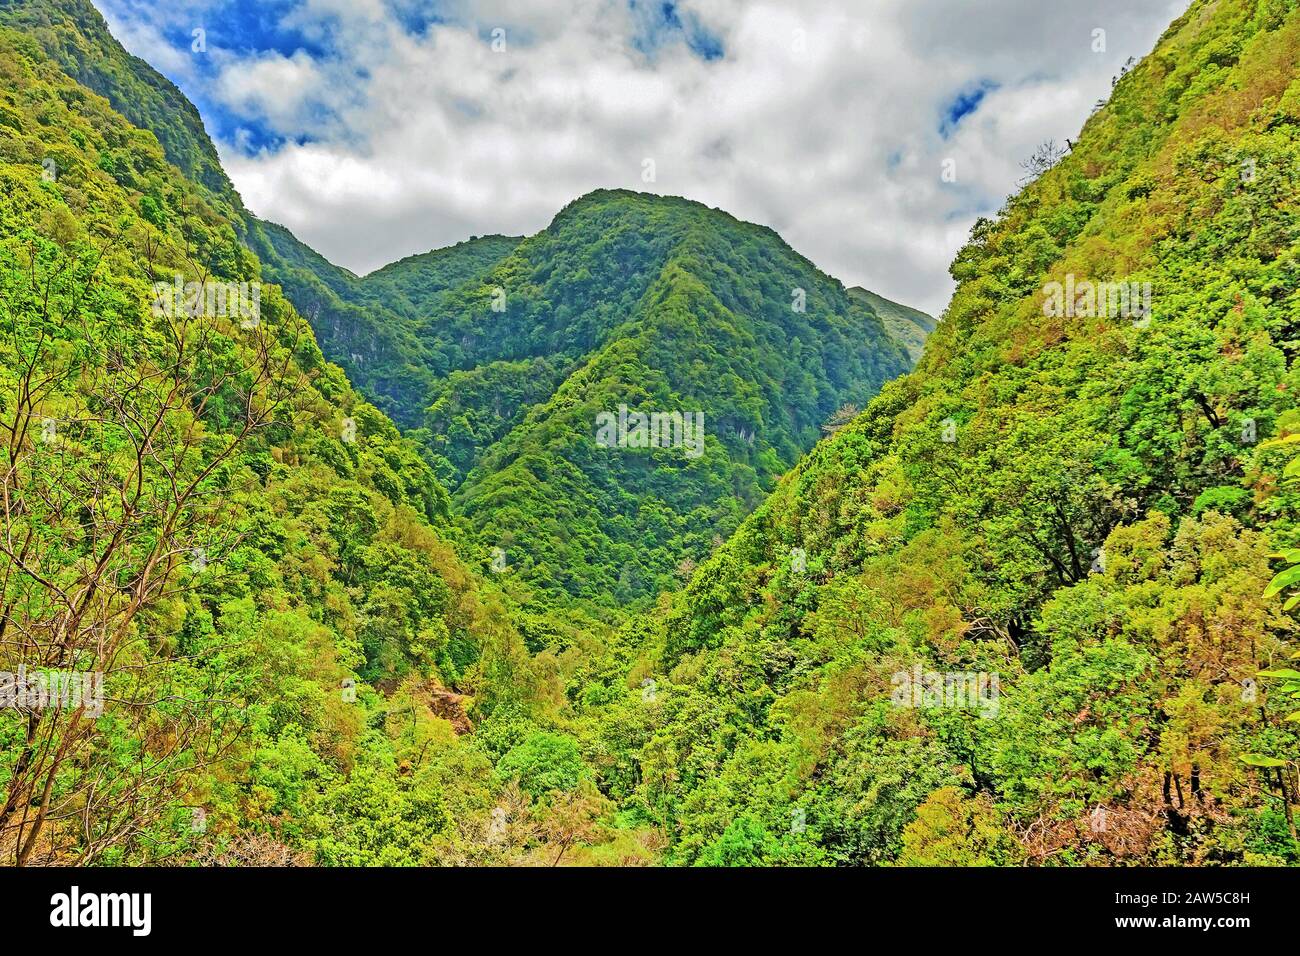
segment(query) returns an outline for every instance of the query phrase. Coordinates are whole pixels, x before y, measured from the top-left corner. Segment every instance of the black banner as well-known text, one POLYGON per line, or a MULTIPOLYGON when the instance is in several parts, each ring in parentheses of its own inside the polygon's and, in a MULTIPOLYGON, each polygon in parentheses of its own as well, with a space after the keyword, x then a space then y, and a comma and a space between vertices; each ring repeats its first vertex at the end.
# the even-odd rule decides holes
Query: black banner
POLYGON ((919 943, 927 937, 936 947, 1041 930, 1059 939, 1197 934, 1224 939, 1261 929, 1277 933, 1293 926, 1298 893, 1293 874, 1283 870, 1239 869, 777 870, 559 869, 289 870, 251 869, 66 869, 0 870, 0 908, 12 943, 38 936, 112 939, 127 946, 200 941, 213 944, 278 940, 324 945, 375 944, 377 934, 430 932, 445 946, 451 937, 537 940, 538 933, 556 932, 569 942, 623 939, 661 934, 689 919, 692 939, 765 939, 777 924, 841 930, 851 922, 866 940, 904 931, 919 943))

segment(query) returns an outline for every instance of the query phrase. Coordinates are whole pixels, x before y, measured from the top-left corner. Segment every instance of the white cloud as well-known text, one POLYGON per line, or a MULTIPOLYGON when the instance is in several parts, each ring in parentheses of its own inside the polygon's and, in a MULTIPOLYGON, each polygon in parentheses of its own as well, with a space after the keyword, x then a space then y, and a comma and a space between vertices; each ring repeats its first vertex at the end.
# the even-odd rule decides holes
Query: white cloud
POLYGON ((281 133, 292 135, 315 131, 311 108, 324 84, 325 78, 312 58, 303 51, 299 50, 287 57, 275 50, 246 58, 225 60, 214 86, 215 96, 232 111, 265 120, 281 133))
MULTIPOLYGON (((1010 0, 680 0, 676 13, 686 25, 701 24, 720 39, 726 56, 708 63, 681 42, 665 42, 644 54, 630 42, 646 28, 622 1, 598 0, 510 3, 499 0, 452 0, 444 22, 410 36, 379 1, 306 0, 291 15, 295 30, 333 36, 331 54, 314 59, 301 51, 224 52, 212 98, 262 119, 290 138, 306 132, 314 140, 252 157, 219 143, 233 181, 255 213, 285 225, 327 257, 362 273, 411 253, 454 243, 472 234, 535 232, 572 198, 598 187, 615 186, 684 195, 777 229, 786 241, 834 276, 938 313, 952 292, 947 266, 977 215, 994 212, 1022 174, 1019 163, 1044 139, 1073 137, 1126 58, 1144 55, 1188 0, 1098 0, 1086 5, 1010 0), (980 106, 945 140, 939 131, 945 105, 980 82, 992 85, 980 106), (958 161, 958 183, 941 182, 941 162, 948 156, 958 161), (658 182, 646 185, 640 176, 644 158, 654 158, 658 182), (505 28, 506 52, 491 51, 492 28, 505 28), (1093 29, 1107 30, 1105 53, 1092 52, 1093 29)), ((137 52, 164 68, 148 35, 120 18, 114 32, 137 52)))
MULTIPOLYGON (((175 26, 175 20, 140 16, 138 11, 127 9, 119 13, 113 9, 101 7, 101 11, 112 35, 129 51, 145 59, 157 70, 181 85, 195 82, 197 78, 189 48, 182 49, 172 45, 163 35, 162 28, 167 25, 175 26)), ((203 19, 197 16, 185 18, 186 23, 201 24, 203 19)))

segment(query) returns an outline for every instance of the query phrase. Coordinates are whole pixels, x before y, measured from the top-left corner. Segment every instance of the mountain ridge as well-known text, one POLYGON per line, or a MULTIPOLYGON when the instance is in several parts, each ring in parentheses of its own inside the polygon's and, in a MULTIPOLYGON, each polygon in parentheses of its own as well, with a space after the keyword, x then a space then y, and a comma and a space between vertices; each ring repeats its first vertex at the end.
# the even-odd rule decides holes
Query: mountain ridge
MULTIPOLYGON (((315 321, 325 349, 337 361, 372 395, 429 448, 483 557, 501 548, 518 575, 537 585, 587 599, 644 597, 671 583, 678 563, 699 558, 821 434, 821 424, 841 405, 863 402, 879 384, 910 363, 872 308, 783 242, 775 231, 689 199, 623 189, 597 189, 566 203, 546 227, 528 238, 487 237, 407 258, 354 281, 318 264, 319 278, 348 300, 315 321), (589 454, 598 409, 587 397, 608 394, 610 408, 633 404, 653 381, 660 410, 709 407, 720 431, 708 440, 719 450, 689 470, 731 473, 706 493, 722 506, 701 511, 703 487, 683 499, 666 476, 598 461, 589 454), (621 515, 649 545, 650 565, 621 549, 629 531, 613 538, 569 507, 581 500, 596 514, 621 515), (642 523, 664 509, 671 528, 655 533, 642 523), (567 503, 551 499, 546 476, 565 482, 567 503), (705 380, 727 383, 728 392, 692 395, 705 380), (539 537, 532 514, 549 514, 552 531, 539 537), (368 353, 363 342, 381 341, 376 324, 394 343, 368 353), (557 455, 578 463, 577 472, 545 464, 557 455), (573 444, 542 418, 558 414, 573 444), (620 380, 621 397, 591 375, 620 380), (675 360, 696 369, 686 378, 671 367, 675 360), (618 580, 643 582, 630 591, 614 582, 618 580), (423 282, 422 294, 409 296, 406 288, 423 282), (686 522, 705 523, 699 532, 687 531, 686 522), (637 516, 650 499, 656 510, 637 516)), ((287 270, 280 278, 305 314, 315 314, 311 275, 294 281, 287 270)), ((286 249, 285 262, 315 259, 286 249)), ((660 454, 658 469, 676 467, 660 454)))
POLYGON ((893 337, 906 348, 914 363, 923 355, 925 339, 935 330, 938 320, 923 311, 904 305, 861 287, 852 287, 848 289, 849 295, 861 298, 880 316, 893 337))
POLYGON ((996 218, 980 220, 950 268, 958 287, 919 364, 805 457, 651 624, 631 634, 662 707, 638 739, 644 776, 631 790, 674 835, 673 861, 709 865, 1296 865, 1295 795, 1267 768, 1290 764, 1300 747, 1286 684, 1300 628, 1275 593, 1298 577, 1292 569, 1273 578, 1270 561, 1294 565, 1300 520, 1293 459, 1300 414, 1296 409, 1300 187, 1300 10, 1294 2, 1196 1, 1143 60, 1124 73, 1063 158, 1010 199, 996 218), (1112 282, 1148 287, 1151 310, 1112 311, 1102 296, 1053 309, 1052 282, 1080 289, 1112 282))
MULTIPOLYGON (((118 45, 88 0, 8 0, 0 10, 0 20, 32 29, 48 53, 71 71, 83 68, 82 79, 137 125, 155 130, 168 158, 193 176, 214 200, 231 206, 240 240, 258 255, 267 279, 275 281, 309 321, 324 352, 377 407, 418 440, 443 481, 458 486, 488 442, 498 440, 524 417, 521 407, 506 415, 501 398, 532 407, 574 370, 580 354, 591 348, 617 317, 588 298, 599 314, 583 316, 586 327, 576 335, 552 327, 548 343, 518 328, 504 340, 521 346, 502 353, 481 346, 501 339, 462 321, 458 341, 436 341, 436 328, 427 321, 457 284, 463 288, 500 265, 530 240, 488 237, 408 257, 358 278, 297 241, 287 228, 258 220, 246 208, 221 168, 200 117, 175 86, 118 45), (447 394, 450 374, 489 404, 467 407, 447 394), (89 41, 96 51, 92 58, 76 55, 89 41), (436 435, 454 426, 460 436, 447 440, 436 435), (485 371, 470 383, 462 378, 477 366, 485 371), (504 381, 513 375, 530 379, 521 386, 504 381)), ((594 190, 567 203, 533 240, 533 247, 565 231, 566 222, 612 200, 661 203, 664 210, 717 217, 720 230, 744 231, 754 242, 785 250, 786 262, 805 275, 777 295, 788 296, 801 281, 815 297, 821 289, 841 312, 874 315, 871 305, 852 304, 839 281, 823 275, 768 227, 747 223, 691 200, 620 190, 594 190)), ((815 422, 803 411, 778 428, 769 447, 776 457, 757 459, 734 441, 727 443, 736 492, 729 496, 745 511, 756 503, 765 487, 820 436, 819 427, 839 406, 863 402, 871 389, 909 364, 907 357, 882 372, 864 371, 869 390, 856 393, 838 381, 835 398, 815 397, 815 422)), ((673 580, 667 566, 702 557, 714 535, 729 533, 736 515, 734 502, 707 518, 712 530, 685 543, 683 528, 670 533, 675 560, 659 554, 642 595, 673 580)), ((469 529, 485 568, 501 537, 512 540, 527 520, 514 520, 511 527, 493 528, 485 518, 469 529)), ((762 443, 759 421, 727 421, 726 428, 762 443)), ((891 334, 878 321, 867 333, 886 351, 893 349, 891 334)), ((580 563, 561 572, 568 592, 590 590, 578 582, 580 563)), ((567 323, 586 306, 561 302, 552 317, 567 323)), ((483 306, 464 292, 450 306, 464 313, 483 306)), ((811 368, 816 378, 843 363, 816 357, 811 368)), ((542 568, 533 582, 556 588, 557 576, 542 568)), ((591 592, 607 601, 613 593, 606 576, 591 592)), ((611 260, 606 278, 619 278, 619 266, 611 260)), ((672 509, 679 525, 684 518, 680 504, 672 509)), ((608 542, 596 548, 612 561, 608 542)), ((753 267, 738 261, 737 276, 753 267)), ((717 280, 735 284, 736 276, 719 276, 717 280)), ((534 576, 535 557, 525 573, 534 576)), ((538 263, 516 263, 532 270, 538 263)), ((546 310, 533 313, 545 322, 546 310)))
MULTIPOLYGON (((468 819, 490 810, 469 779, 492 773, 492 761, 451 735, 418 773, 410 767, 448 723, 437 714, 450 686, 464 711, 481 724, 496 708, 535 708, 521 636, 497 589, 466 566, 455 552, 446 491, 411 443, 324 358, 310 330, 239 237, 243 211, 171 163, 154 133, 136 126, 11 23, 29 11, 7 3, 0 13, 0 293, 0 432, 5 455, 0 628, 25 639, 0 643, 0 668, 102 674, 103 716, 57 705, 0 722, 0 854, 15 864, 411 862, 460 841, 444 800, 468 819), (444 785, 445 759, 469 772, 459 785, 444 785), (191 824, 201 809, 213 820, 207 835, 191 824), (187 292, 179 301, 160 293, 176 284, 187 292), (402 709, 401 728, 389 722, 389 708, 402 709)), ((75 21, 54 8, 51 29, 75 42, 75 21)))

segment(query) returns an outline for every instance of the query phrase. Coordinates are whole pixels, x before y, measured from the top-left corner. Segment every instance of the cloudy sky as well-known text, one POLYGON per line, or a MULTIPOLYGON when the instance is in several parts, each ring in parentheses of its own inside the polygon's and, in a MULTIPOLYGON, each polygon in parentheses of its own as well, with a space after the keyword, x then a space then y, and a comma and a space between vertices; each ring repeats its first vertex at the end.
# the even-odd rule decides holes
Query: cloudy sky
POLYGON ((946 267, 977 216, 995 212, 1023 175, 1020 164, 1043 140, 1072 138, 1127 59, 1145 55, 1187 0, 513 0, 94 0, 119 40, 178 84, 198 106, 237 188, 254 213, 287 226, 328 258, 361 274, 406 255, 488 233, 527 234, 542 229, 565 203, 597 187, 621 187, 686 196, 776 229, 791 245, 835 277, 939 314, 952 291, 946 267))

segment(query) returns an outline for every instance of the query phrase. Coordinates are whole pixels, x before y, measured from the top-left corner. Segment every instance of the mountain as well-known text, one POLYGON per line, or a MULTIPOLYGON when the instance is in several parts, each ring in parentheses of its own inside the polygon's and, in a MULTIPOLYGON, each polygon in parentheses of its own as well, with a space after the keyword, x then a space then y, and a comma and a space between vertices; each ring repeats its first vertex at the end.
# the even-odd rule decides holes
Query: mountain
POLYGON ((228 208, 234 233, 311 325, 321 349, 363 394, 412 437, 449 490, 480 569, 496 568, 504 551, 509 582, 614 608, 654 596, 707 554, 821 435, 821 426, 843 405, 859 407, 886 381, 908 368, 919 337, 916 324, 890 319, 901 338, 896 343, 875 313, 876 299, 853 297, 771 232, 686 200, 601 191, 571 203, 546 230, 530 238, 488 236, 409 258, 361 278, 328 262, 284 229, 249 214, 224 173, 196 110, 171 83, 121 48, 87 0, 3 0, 0 21, 20 30, 77 81, 105 98, 133 125, 155 134, 167 157, 207 199, 228 208), (645 412, 706 412, 704 453, 699 460, 647 448, 591 457, 596 415, 648 402, 645 412), (685 340, 702 330, 700 355, 685 340), (504 297, 500 314, 491 308, 498 289, 504 297))
POLYGON ((119 46, 86 0, 2 0, 0 13, 0 831, 7 864, 1297 865, 1297 588, 1300 584, 1300 230, 1300 10, 1292 0, 1195 0, 1089 118, 1068 152, 976 227, 951 266, 957 293, 938 324, 825 278, 770 232, 687 201, 608 190, 577 199, 535 237, 481 237, 357 278, 246 211, 223 174, 197 113, 173 86, 119 46), (704 414, 704 439, 679 418, 674 448, 626 443, 619 408, 704 414), (901 349, 931 330, 914 370, 901 349))
POLYGON ((933 317, 921 311, 895 302, 861 287, 848 288, 850 297, 864 304, 879 316, 890 335, 905 348, 914 363, 919 360, 923 352, 925 341, 938 324, 933 317))
MULTIPOLYGON (((615 519, 597 531, 600 561, 645 534, 675 547, 689 518, 724 532, 814 437, 843 397, 863 401, 906 361, 873 315, 768 232, 686 201, 597 193, 572 204, 545 233, 525 239, 487 237, 400 262, 363 279, 331 266, 277 227, 252 218, 222 172, 196 112, 171 84, 119 46, 86 0, 38 0, 0 5, 0 323, 0 434, 6 454, 0 631, 25 637, 0 643, 2 673, 43 673, 40 687, 86 685, 86 696, 0 724, 0 852, 15 863, 380 864, 658 860, 660 832, 641 816, 619 817, 574 720, 573 694, 592 704, 609 686, 583 673, 610 650, 605 626, 540 600, 523 607, 512 573, 480 576, 458 557, 505 535, 465 536, 498 520, 525 536, 550 505, 585 506, 615 519), (680 434, 681 447, 625 450, 595 445, 596 413, 646 399, 669 411, 701 407, 735 431, 680 434), (384 407, 411 414, 410 438, 363 398, 320 348, 311 323, 384 407), (545 481, 578 446, 610 453, 603 465, 545 481), (640 502, 614 498, 623 486, 643 495, 640 502), (448 496, 454 482, 470 520, 448 496)), ((540 545, 570 548, 568 528, 549 518, 540 545)), ((527 552, 512 543, 506 560, 528 566, 527 552)), ((590 593, 618 585, 605 568, 590 593)), ((690 525, 700 556, 713 543, 690 525)), ((672 568, 666 546, 648 567, 672 568)))
POLYGON ((654 686, 654 706, 624 704, 610 723, 626 727, 607 763, 622 797, 671 833, 670 860, 705 864, 1112 865, 1297 864, 1293 771, 1300 743, 1294 718, 1296 620, 1276 594, 1300 575, 1275 569, 1300 560, 1300 494, 1287 478, 1300 434, 1300 229, 1300 12, 1294 2, 1195 1, 1146 58, 1126 72, 1059 162, 1009 200, 995 220, 980 220, 950 269, 959 286, 916 371, 887 385, 858 419, 815 448, 659 616, 626 633, 636 677, 654 686))
POLYGON ((495 801, 494 752, 460 736, 498 711, 515 716, 538 706, 526 649, 501 596, 456 556, 447 492, 411 442, 323 356, 309 327, 240 239, 245 220, 193 110, 168 83, 115 44, 90 4, 71 0, 0 6, 0 455, 0 519, 0 852, 7 863, 396 863, 475 852, 495 801), (159 127, 159 135, 122 115, 127 109, 159 127))
POLYGON ((323 348, 375 402, 426 446, 487 566, 492 553, 503 555, 508 575, 542 591, 618 606, 659 593, 710 551, 821 436, 823 423, 845 404, 860 406, 911 363, 878 315, 878 305, 913 346, 934 326, 929 317, 868 294, 854 296, 791 249, 773 232, 685 199, 603 189, 574 201, 543 231, 529 238, 486 237, 403 260, 360 279, 321 260, 278 227, 264 225, 275 277, 314 327, 323 348), (621 411, 704 416, 699 448, 600 447, 598 417, 621 411))

